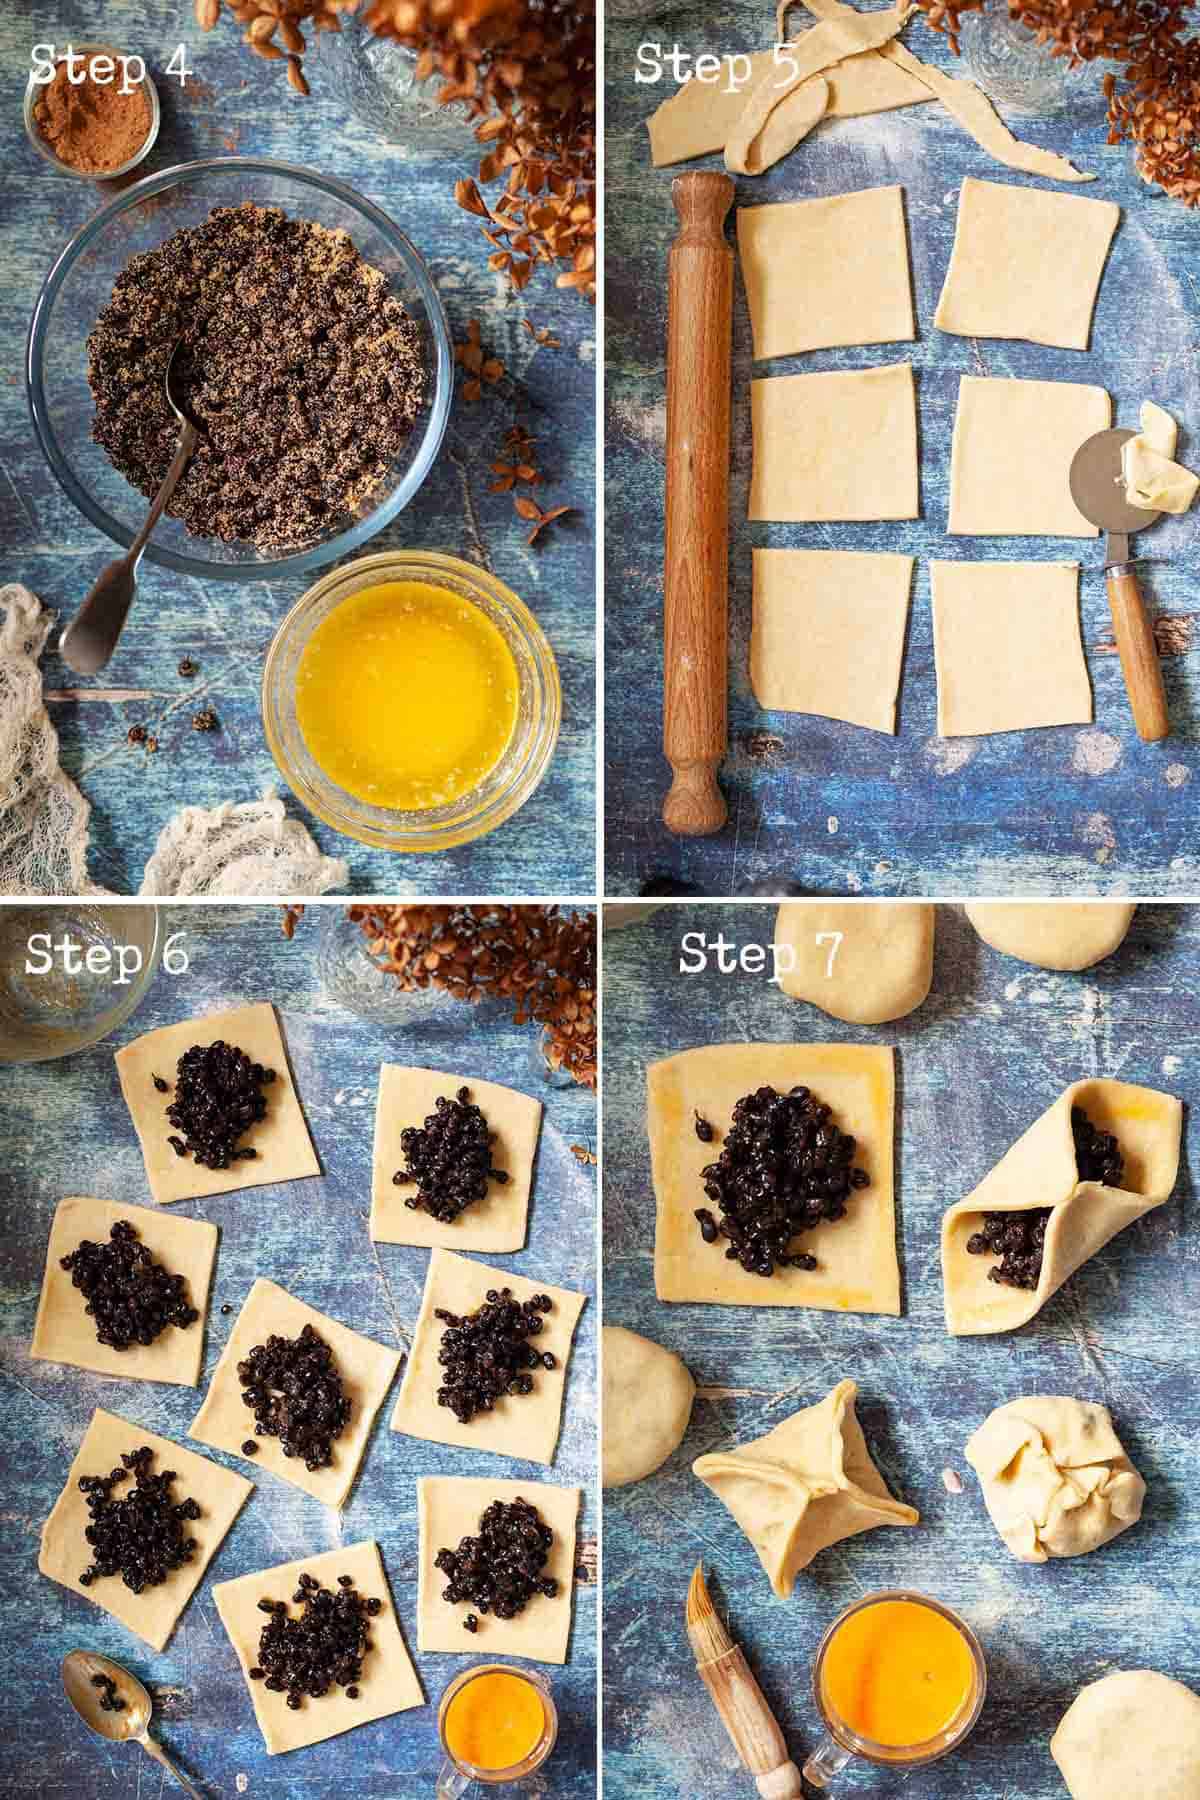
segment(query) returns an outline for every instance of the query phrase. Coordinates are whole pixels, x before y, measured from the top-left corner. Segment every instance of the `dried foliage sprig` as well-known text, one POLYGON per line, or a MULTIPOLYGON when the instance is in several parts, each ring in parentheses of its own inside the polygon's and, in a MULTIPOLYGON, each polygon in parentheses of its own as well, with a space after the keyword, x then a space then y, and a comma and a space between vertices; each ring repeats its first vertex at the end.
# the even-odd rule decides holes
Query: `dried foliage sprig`
MULTIPOLYGON (((1200 40, 1191 35, 1195 27, 1188 0, 1112 0, 1108 4, 1076 0, 1009 0, 1009 12, 1054 56, 1066 58, 1071 67, 1101 59, 1122 65, 1105 73, 1102 86, 1108 103, 1109 143, 1133 142, 1140 175, 1189 207, 1200 205, 1200 40)), ((932 26, 944 31, 956 52, 961 16, 981 8, 985 0, 917 0, 932 26)))

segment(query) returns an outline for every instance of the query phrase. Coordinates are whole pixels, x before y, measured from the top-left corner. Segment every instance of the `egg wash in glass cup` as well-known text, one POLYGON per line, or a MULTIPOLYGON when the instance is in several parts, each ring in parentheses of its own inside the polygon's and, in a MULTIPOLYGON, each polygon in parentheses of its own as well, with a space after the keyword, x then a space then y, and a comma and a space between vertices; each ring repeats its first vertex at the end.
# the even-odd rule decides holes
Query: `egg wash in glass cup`
POLYGON ((314 629, 300 657, 295 690, 296 720, 310 755, 332 783, 361 801, 396 811, 411 812, 449 805, 480 785, 498 765, 512 737, 518 710, 518 674, 515 659, 498 627, 470 599, 428 579, 382 581, 343 598, 314 629))

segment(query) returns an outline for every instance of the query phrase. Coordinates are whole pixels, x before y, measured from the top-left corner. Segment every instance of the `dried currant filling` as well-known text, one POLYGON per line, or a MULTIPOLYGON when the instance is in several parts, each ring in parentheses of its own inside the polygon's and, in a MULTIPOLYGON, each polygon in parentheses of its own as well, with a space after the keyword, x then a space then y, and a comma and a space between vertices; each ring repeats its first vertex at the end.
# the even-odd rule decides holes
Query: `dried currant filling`
MULTIPOLYGON (((1046 1230, 1053 1209, 1039 1208, 1020 1212, 984 1212, 982 1228, 967 1239, 966 1250, 973 1255, 993 1255, 999 1259, 988 1272, 988 1280, 1026 1290, 1036 1290, 1043 1265, 1046 1230)), ((1124 1161, 1115 1136, 1098 1130, 1080 1107, 1072 1107, 1071 1121, 1078 1178, 1120 1188, 1124 1173, 1124 1161)))
POLYGON ((118 1712, 126 1710, 127 1703, 119 1694, 115 1678, 100 1671, 91 1676, 91 1685, 100 1691, 99 1705, 102 1712, 118 1712))
POLYGON ((60 1259, 60 1267, 71 1275, 73 1285, 87 1301, 85 1313, 95 1321, 98 1343, 121 1352, 135 1345, 150 1346, 169 1325, 184 1329, 198 1321, 199 1312, 187 1302, 185 1278, 167 1271, 138 1240, 136 1229, 127 1220, 112 1223, 108 1242, 81 1241, 76 1250, 60 1259))
POLYGON ((276 1081, 275 1071, 256 1063, 241 1049, 219 1040, 207 1046, 193 1045, 178 1061, 174 1098, 165 1113, 178 1134, 167 1139, 179 1157, 192 1156, 199 1165, 215 1170, 227 1169, 237 1160, 253 1160, 258 1154, 252 1146, 238 1147, 241 1136, 266 1117, 267 1101, 262 1089, 276 1081))
POLYGON ((795 1237, 817 1225, 846 1217, 851 1192, 869 1186, 868 1173, 852 1164, 858 1141, 833 1123, 831 1110, 803 1085, 782 1094, 768 1085, 738 1100, 718 1158, 702 1170, 706 1196, 720 1208, 719 1222, 708 1207, 694 1212, 706 1244, 728 1239, 725 1258, 738 1261, 747 1272, 767 1277, 788 1266, 811 1271, 818 1266, 815 1256, 791 1249, 795 1237))
POLYGON ((358 1594, 352 1576, 339 1576, 336 1591, 324 1587, 315 1577, 301 1572, 291 1601, 302 1609, 294 1616, 286 1602, 263 1597, 257 1607, 269 1617, 260 1634, 257 1664, 248 1671, 251 1680, 261 1680, 269 1691, 286 1693, 288 1708, 299 1711, 305 1698, 322 1698, 332 1687, 343 1687, 348 1698, 358 1698, 364 1656, 372 1647, 368 1622, 383 1611, 383 1601, 358 1594))
POLYGON ((401 1133, 401 1147, 407 1164, 392 1177, 396 1186, 417 1183, 417 1194, 404 1200, 406 1208, 427 1211, 436 1221, 452 1224, 469 1205, 486 1197, 489 1181, 505 1186, 511 1177, 493 1166, 491 1152, 496 1133, 489 1131, 483 1111, 471 1101, 469 1088, 463 1085, 452 1100, 445 1096, 437 1097, 435 1111, 424 1119, 423 1127, 408 1127, 401 1133))
MULTIPOLYGON (((534 1596, 556 1597, 559 1584, 555 1578, 541 1575, 555 1536, 532 1505, 519 1497, 510 1502, 492 1501, 481 1515, 478 1536, 463 1536, 456 1550, 441 1548, 435 1558, 435 1567, 449 1578, 441 1596, 449 1603, 471 1603, 482 1614, 492 1613, 499 1619, 515 1619, 534 1596)), ((479 1627, 474 1611, 464 1619, 464 1628, 473 1632, 479 1627)))
POLYGON ((544 1315, 553 1309, 550 1297, 541 1293, 519 1304, 508 1287, 487 1290, 485 1304, 470 1314, 460 1316, 439 1307, 433 1316, 445 1325, 438 1357, 445 1375, 437 1393, 438 1404, 452 1410, 460 1423, 467 1424, 476 1414, 490 1412, 501 1396, 526 1396, 534 1390, 532 1370, 553 1370, 558 1362, 551 1352, 541 1352, 529 1341, 543 1333, 544 1315))
POLYGON ((151 1474, 154 1451, 145 1446, 122 1456, 122 1465, 104 1476, 80 1476, 77 1489, 85 1495, 91 1519, 84 1534, 94 1560, 78 1576, 82 1586, 90 1586, 95 1579, 119 1574, 127 1587, 135 1594, 165 1581, 171 1572, 191 1561, 199 1547, 197 1540, 186 1533, 186 1524, 201 1517, 201 1510, 195 1499, 173 1500, 171 1490, 177 1478, 174 1470, 151 1474), (113 1498, 113 1490, 132 1476, 136 1484, 120 1498, 113 1498))
POLYGON ((278 1438, 285 1458, 301 1457, 310 1473, 332 1464, 332 1443, 346 1430, 352 1410, 331 1350, 311 1324, 306 1324, 297 1339, 271 1334, 264 1345, 256 1345, 236 1367, 244 1404, 253 1411, 256 1436, 278 1438))

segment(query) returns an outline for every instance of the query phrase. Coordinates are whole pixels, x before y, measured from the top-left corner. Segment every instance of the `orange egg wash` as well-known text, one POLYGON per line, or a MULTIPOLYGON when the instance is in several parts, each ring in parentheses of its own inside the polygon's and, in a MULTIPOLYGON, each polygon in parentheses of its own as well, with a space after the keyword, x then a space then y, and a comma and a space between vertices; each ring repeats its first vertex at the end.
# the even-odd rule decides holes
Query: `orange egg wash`
POLYGON ((329 780, 344 791, 372 805, 409 813, 449 805, 480 785, 498 764, 512 737, 518 710, 518 670, 504 635, 477 605, 450 589, 417 579, 368 586, 337 604, 313 631, 298 662, 295 702, 298 726, 310 754, 329 780))
POLYGON ((952 1728, 972 1701, 977 1677, 970 1645, 955 1624, 931 1607, 909 1599, 886 1599, 866 1606, 850 1615, 835 1631, 826 1648, 820 1674, 822 1696, 831 1712, 859 1737, 884 1747, 903 1749, 924 1745, 952 1728))
POLYGON ((446 1750, 458 1764, 487 1771, 504 1771, 516 1768, 528 1758, 543 1736, 547 1719, 541 1694, 533 1683, 515 1672, 492 1670, 470 1679, 453 1695, 446 1710, 442 1728, 446 1750))

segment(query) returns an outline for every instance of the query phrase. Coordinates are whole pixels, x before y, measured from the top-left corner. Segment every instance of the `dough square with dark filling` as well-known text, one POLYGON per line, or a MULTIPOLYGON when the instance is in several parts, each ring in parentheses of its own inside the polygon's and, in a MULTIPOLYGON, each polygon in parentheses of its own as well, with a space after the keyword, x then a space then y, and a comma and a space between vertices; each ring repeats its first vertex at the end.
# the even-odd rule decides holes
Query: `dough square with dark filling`
MULTIPOLYGON (((184 1609, 255 1484, 207 1458, 113 1414, 96 1409, 62 1490, 43 1528, 38 1565, 40 1572, 110 1614, 157 1651, 164 1649, 184 1609), (91 1518, 85 1495, 78 1490, 80 1476, 107 1476, 128 1455, 145 1446, 153 1450, 152 1475, 174 1470, 178 1477, 171 1491, 174 1505, 193 1498, 202 1515, 187 1525, 187 1532, 200 1545, 193 1560, 169 1572, 165 1581, 134 1595, 119 1575, 99 1577, 86 1587, 78 1577, 91 1563, 92 1553, 84 1535, 91 1518)), ((113 1489, 115 1500, 134 1490, 133 1474, 113 1489)))
POLYGON ((1071 495, 1069 477, 1074 454, 1087 438, 1111 425, 1111 400, 1105 388, 1079 383, 962 375, 952 437, 949 530, 951 534, 1095 537, 1099 531, 1082 516, 1071 495))
POLYGON ((840 1045, 733 1043, 688 1050, 649 1065, 647 1072, 649 1137, 656 1204, 655 1280, 658 1297, 666 1301, 751 1306, 785 1306, 897 1315, 901 1309, 894 1198, 894 1053, 890 1048, 840 1045), (834 1124, 857 1139, 854 1163, 869 1174, 869 1185, 852 1193, 846 1218, 805 1231, 797 1245, 817 1258, 817 1270, 777 1269, 769 1278, 751 1274, 725 1256, 725 1242, 705 1243, 694 1215, 697 1207, 708 1205, 701 1170, 718 1157, 737 1101, 766 1084, 782 1093, 803 1084, 831 1108, 834 1124), (714 1141, 703 1143, 694 1129, 697 1112, 715 1129, 714 1141))
POLYGON ((919 492, 916 396, 912 364, 902 363, 852 371, 818 372, 758 379, 751 382, 753 461, 748 517, 753 520, 826 522, 910 519, 919 515, 919 492))
POLYGON ((252 1466, 272 1472, 334 1508, 343 1506, 369 1441, 372 1427, 400 1363, 400 1353, 365 1337, 304 1303, 270 1280, 257 1279, 235 1322, 212 1378, 205 1400, 188 1433, 192 1438, 230 1454, 241 1456, 243 1442, 253 1438, 260 1445, 252 1466), (252 1411, 243 1401, 237 1365, 272 1334, 295 1339, 309 1323, 330 1348, 352 1411, 347 1429, 332 1442, 332 1465, 310 1472, 301 1456, 285 1457, 278 1438, 258 1435, 252 1411))
POLYGON ((121 1089, 142 1149, 152 1199, 163 1204, 316 1175, 321 1172, 292 1079, 278 1019, 271 1003, 254 1003, 147 1032, 115 1054, 121 1089), (267 1115, 239 1140, 239 1146, 256 1150, 254 1160, 238 1159, 224 1171, 205 1168, 189 1156, 179 1156, 167 1140, 178 1132, 165 1115, 173 1101, 178 1060, 194 1045, 207 1046, 222 1040, 245 1052, 252 1061, 275 1071, 275 1080, 263 1090, 267 1101, 267 1115), (161 1094, 154 1086, 155 1075, 168 1083, 169 1092, 161 1094))
POLYGON ((753 552, 753 621, 750 651, 751 686, 763 708, 819 715, 894 735, 914 558, 903 554, 755 548, 753 552))
POLYGON ((913 340, 914 332, 911 281, 902 188, 893 184, 825 197, 739 208, 737 214, 738 246, 757 359, 827 348, 913 340))
POLYGON ((75 1196, 60 1200, 52 1222, 44 1277, 30 1351, 32 1357, 107 1375, 190 1386, 198 1385, 202 1368, 207 1310, 218 1240, 217 1226, 207 1222, 89 1197, 75 1196), (187 1301, 201 1316, 185 1329, 168 1324, 150 1345, 132 1344, 123 1351, 98 1342, 96 1321, 86 1313, 87 1301, 60 1262, 85 1240, 107 1244, 113 1223, 127 1222, 135 1228, 138 1240, 169 1274, 184 1277, 187 1301))
POLYGON ((392 1429, 423 1440, 503 1455, 548 1465, 553 1462, 560 1429, 568 1363, 575 1329, 586 1298, 582 1294, 526 1278, 435 1248, 432 1252, 417 1325, 392 1419, 392 1429), (543 1331, 529 1341, 536 1350, 553 1354, 557 1367, 529 1371, 535 1387, 530 1395, 499 1397, 491 1412, 480 1412, 464 1425, 449 1408, 438 1404, 437 1394, 444 1372, 438 1358, 446 1325, 434 1316, 439 1309, 462 1316, 484 1306, 487 1292, 508 1287, 518 1305, 541 1293, 553 1300, 552 1310, 542 1314, 543 1331))
POLYGON ((971 736, 1056 725, 1089 723, 1093 716, 1092 694, 1081 641, 1078 594, 1079 565, 1026 562, 934 562, 931 566, 934 642, 938 698, 938 730, 941 737, 971 736))
POLYGON ((572 1611, 577 1525, 581 1489, 532 1480, 521 1481, 468 1477, 426 1477, 418 1480, 419 1550, 418 1649, 422 1652, 470 1653, 478 1657, 515 1656, 553 1664, 566 1663, 572 1611), (541 1573, 559 1582, 555 1597, 535 1594, 515 1618, 508 1620, 482 1614, 465 1602, 451 1604, 442 1598, 448 1577, 434 1565, 442 1548, 456 1550, 464 1536, 476 1536, 483 1511, 495 1500, 510 1503, 519 1497, 535 1508, 554 1537, 541 1573), (476 1610, 480 1628, 472 1635, 462 1623, 470 1611, 476 1610))
POLYGON ((368 1540, 213 1585, 216 1608, 241 1666, 268 1754, 275 1755, 321 1742, 361 1725, 425 1704, 425 1697, 403 1639, 377 1543, 368 1540), (358 1698, 349 1698, 342 1687, 334 1685, 320 1698, 305 1697, 299 1710, 289 1709, 286 1694, 267 1690, 264 1680, 250 1680, 249 1669, 258 1666, 259 1644, 266 1617, 257 1604, 262 1598, 288 1602, 293 1617, 301 1610, 292 1601, 300 1574, 307 1573, 327 1589, 336 1590, 339 1576, 349 1575, 361 1597, 382 1599, 384 1609, 368 1622, 371 1645, 364 1658, 358 1698))
POLYGON ((1116 203, 967 176, 962 183, 951 260, 935 316, 935 324, 945 332, 967 336, 1018 340, 1085 351, 1088 347, 1093 313, 1109 249, 1121 212, 1116 203))
POLYGON ((541 1101, 499 1084, 434 1070, 385 1064, 381 1066, 374 1140, 370 1235, 373 1241, 507 1254, 523 1248, 542 1111, 541 1101), (491 1152, 494 1165, 509 1175, 507 1184, 489 1183, 487 1196, 470 1204, 451 1224, 436 1221, 426 1210, 405 1206, 417 1191, 414 1183, 395 1185, 393 1178, 407 1163, 400 1141, 405 1128, 420 1126, 434 1111, 439 1095, 452 1100, 464 1085, 469 1089, 471 1101, 479 1106, 495 1139, 491 1152))

